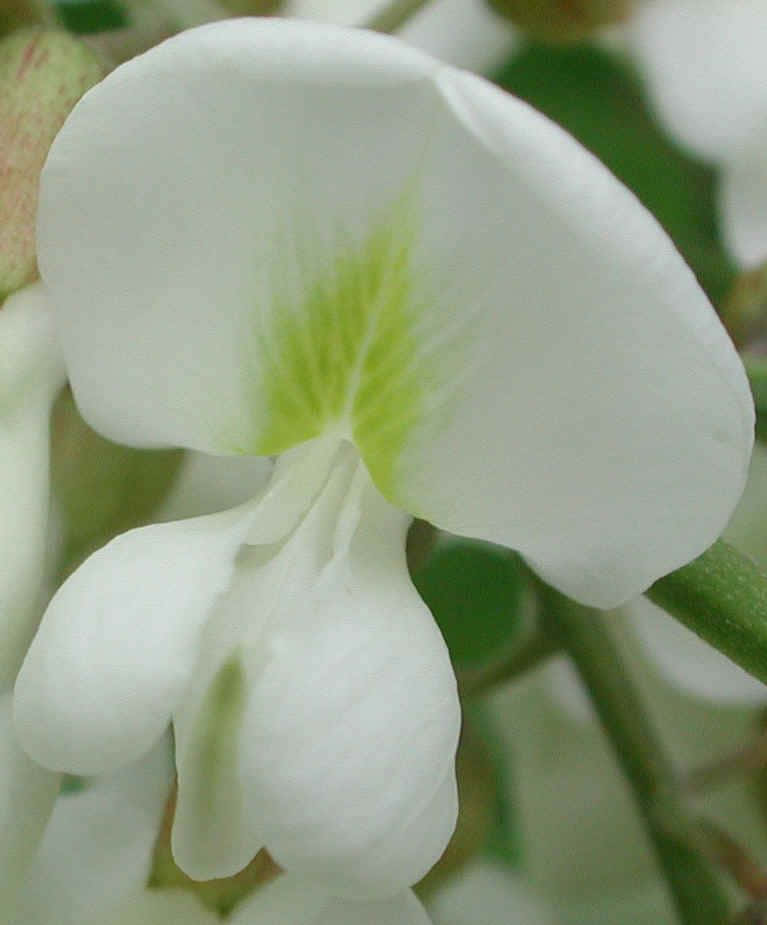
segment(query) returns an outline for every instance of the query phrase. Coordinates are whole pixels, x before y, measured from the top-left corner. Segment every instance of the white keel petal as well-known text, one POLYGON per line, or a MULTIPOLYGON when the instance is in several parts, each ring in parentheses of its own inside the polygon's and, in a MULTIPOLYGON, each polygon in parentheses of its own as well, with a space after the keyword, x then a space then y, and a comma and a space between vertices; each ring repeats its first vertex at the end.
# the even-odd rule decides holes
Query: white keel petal
POLYGON ((229 588, 236 555, 250 525, 250 508, 243 507, 221 514, 146 527, 123 534, 94 554, 66 581, 53 598, 25 660, 16 685, 15 714, 18 735, 31 755, 48 767, 83 774, 103 773, 139 757, 160 737, 185 690, 197 659, 201 632, 216 601, 229 588))

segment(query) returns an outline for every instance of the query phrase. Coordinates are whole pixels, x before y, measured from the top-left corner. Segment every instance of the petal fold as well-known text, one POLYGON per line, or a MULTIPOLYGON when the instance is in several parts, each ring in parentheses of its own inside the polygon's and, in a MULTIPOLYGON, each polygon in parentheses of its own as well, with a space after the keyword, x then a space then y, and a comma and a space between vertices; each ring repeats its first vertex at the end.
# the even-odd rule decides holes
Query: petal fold
POLYGON ((141 528, 119 536, 89 558, 60 588, 49 606, 19 674, 15 697, 16 729, 26 750, 46 767, 83 774, 104 773, 140 756, 160 737, 185 689, 197 659, 201 631, 218 597, 228 589, 236 555, 250 524, 249 509, 245 506, 221 514, 141 528))

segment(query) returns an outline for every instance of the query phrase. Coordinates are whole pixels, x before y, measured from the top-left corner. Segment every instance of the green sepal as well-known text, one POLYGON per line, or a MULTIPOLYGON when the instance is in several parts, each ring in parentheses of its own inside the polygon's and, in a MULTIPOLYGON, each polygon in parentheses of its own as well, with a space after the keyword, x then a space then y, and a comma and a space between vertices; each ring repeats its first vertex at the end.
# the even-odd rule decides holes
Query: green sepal
POLYGON ((79 34, 94 34, 111 31, 127 27, 129 23, 129 18, 123 4, 116 0, 92 0, 84 2, 59 2, 55 4, 57 14, 63 26, 71 32, 79 34))

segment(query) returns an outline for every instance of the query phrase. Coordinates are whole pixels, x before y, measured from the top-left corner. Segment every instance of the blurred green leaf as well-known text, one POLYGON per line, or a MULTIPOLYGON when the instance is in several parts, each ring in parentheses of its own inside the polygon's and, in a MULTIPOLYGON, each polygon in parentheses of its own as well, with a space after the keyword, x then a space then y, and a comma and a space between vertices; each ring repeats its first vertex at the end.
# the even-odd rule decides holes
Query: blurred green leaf
POLYGON ((505 549, 488 543, 443 537, 437 543, 428 561, 414 576, 414 584, 434 615, 446 640, 454 664, 459 668, 475 666, 496 656, 520 627, 525 574, 519 557, 505 549))
POLYGON ((130 21, 122 4, 117 0, 62 0, 54 5, 56 11, 63 26, 71 32, 82 34, 91 34, 109 31, 126 27, 130 21))
POLYGON ((499 85, 527 101, 569 131, 635 193, 667 230, 714 303, 718 304, 731 285, 735 270, 724 250, 717 233, 714 171, 684 154, 668 138, 655 121, 642 94, 641 85, 630 69, 617 56, 590 46, 563 48, 533 44, 516 54, 494 77, 499 85))

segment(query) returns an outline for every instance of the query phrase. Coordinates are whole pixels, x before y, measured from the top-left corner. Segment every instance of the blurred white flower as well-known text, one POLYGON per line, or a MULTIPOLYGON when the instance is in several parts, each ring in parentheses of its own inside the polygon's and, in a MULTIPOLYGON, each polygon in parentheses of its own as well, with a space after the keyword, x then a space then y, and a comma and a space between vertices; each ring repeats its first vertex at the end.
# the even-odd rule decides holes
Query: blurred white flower
POLYGON ((63 362, 54 337, 52 322, 41 284, 33 284, 8 297, 0 307, 0 693, 12 685, 41 612, 40 594, 44 568, 49 499, 49 433, 51 404, 64 381, 63 362))
POLYGON ((428 901, 427 905, 435 925, 553 925, 557 921, 547 907, 547 903, 525 884, 521 875, 514 873, 497 862, 486 860, 478 860, 462 870, 443 886, 438 889, 428 901))
MULTIPOLYGON (((398 38, 437 57, 446 63, 480 73, 486 73, 507 61, 518 41, 517 33, 511 25, 492 10, 486 0, 433 0, 406 21, 397 32, 398 38)), ((376 14, 387 8, 388 0, 289 0, 285 12, 299 18, 350 26, 362 26, 376 14)))
MULTIPOLYGON (((508 802, 514 807, 520 838, 520 874, 540 896, 545 896, 560 925, 611 925, 625 922, 634 925, 673 925, 678 919, 630 791, 598 722, 586 723, 563 706, 559 691, 552 696, 550 676, 541 671, 494 694, 491 702, 496 728, 505 741, 508 766, 508 802)), ((757 710, 713 704, 690 696, 659 678, 650 661, 643 658, 621 613, 611 615, 615 637, 651 719, 679 772, 715 761, 749 741, 756 731, 757 710)), ((723 826, 762 864, 767 860, 767 835, 751 781, 737 774, 728 782, 691 798, 696 811, 723 826)))
POLYGON ((763 154, 767 145, 767 57, 764 53, 764 39, 767 28, 767 7, 762 0, 649 0, 638 7, 630 39, 659 114, 670 132, 692 151, 722 167, 720 198, 723 232, 732 254, 746 267, 758 264, 767 258, 767 160, 763 154))

